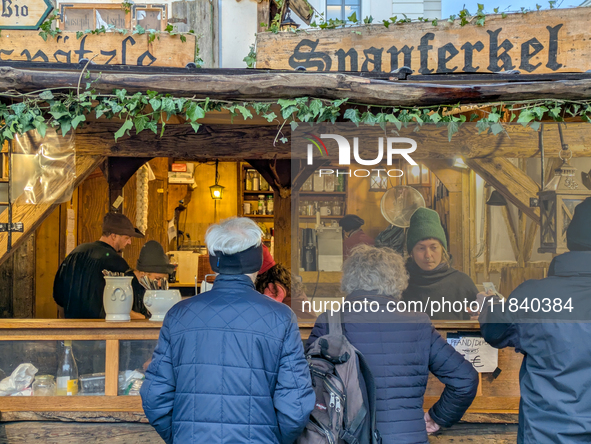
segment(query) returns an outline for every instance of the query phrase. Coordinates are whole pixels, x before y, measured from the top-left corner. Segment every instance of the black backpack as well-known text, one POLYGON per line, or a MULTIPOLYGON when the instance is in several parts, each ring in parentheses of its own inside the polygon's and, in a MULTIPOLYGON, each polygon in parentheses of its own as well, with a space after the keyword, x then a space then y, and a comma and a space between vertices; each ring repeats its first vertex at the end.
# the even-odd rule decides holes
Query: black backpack
POLYGON ((312 381, 316 397, 316 404, 304 431, 297 441, 298 444, 381 444, 382 440, 376 426, 376 394, 374 378, 363 355, 351 344, 343 333, 341 312, 332 316, 327 313, 329 329, 328 335, 322 336, 312 343, 306 354, 310 369, 312 381))

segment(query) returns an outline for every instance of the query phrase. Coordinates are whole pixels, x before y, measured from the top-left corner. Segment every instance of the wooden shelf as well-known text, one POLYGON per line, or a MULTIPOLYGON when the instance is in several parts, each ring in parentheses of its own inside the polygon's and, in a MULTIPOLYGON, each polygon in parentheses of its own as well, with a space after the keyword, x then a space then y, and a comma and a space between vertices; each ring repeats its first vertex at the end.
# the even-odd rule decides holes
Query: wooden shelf
MULTIPOLYGON (((321 219, 340 219, 344 217, 345 216, 332 216, 328 215, 330 216, 320 216, 321 219)), ((301 215, 300 214, 299 219, 314 219, 317 217, 315 216, 305 216, 301 215)))
POLYGON ((299 195, 302 196, 345 196, 347 192, 299 192, 299 195))
POLYGON ((240 217, 258 218, 262 218, 273 219, 274 217, 274 215, 243 215, 240 217))
POLYGON ((9 181, 9 179, 7 178, 0 178, 0 183, 8 183, 9 181))
POLYGON ((244 190, 243 193, 246 194, 253 194, 257 195, 260 194, 267 194, 271 195, 275 193, 272 191, 248 191, 244 190))

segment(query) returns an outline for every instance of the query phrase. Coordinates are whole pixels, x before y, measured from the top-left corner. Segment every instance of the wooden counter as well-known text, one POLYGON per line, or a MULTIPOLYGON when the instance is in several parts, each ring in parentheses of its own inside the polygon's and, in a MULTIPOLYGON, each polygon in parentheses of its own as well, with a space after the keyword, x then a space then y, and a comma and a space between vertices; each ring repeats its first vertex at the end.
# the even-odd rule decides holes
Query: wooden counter
MULTIPOLYGON (((94 411, 115 412, 142 412, 141 399, 137 396, 117 396, 119 364, 119 342, 127 340, 157 340, 162 322, 141 321, 119 322, 107 322, 103 320, 53 320, 31 319, 0 319, 0 341, 79 340, 104 340, 106 345, 105 396, 45 397, 3 397, 0 406, 0 412, 30 411, 35 412, 62 412, 69 411, 90 412, 94 411)), ((513 349, 499 350, 498 366, 502 371, 495 380, 492 374, 481 374, 477 397, 465 416, 463 420, 473 420, 477 422, 490 422, 491 418, 501 418, 503 422, 514 422, 519 406, 519 381, 518 376, 522 358, 522 354, 516 354, 513 349)), ((471 332, 478 331, 479 325, 477 321, 438 321, 433 324, 445 338, 447 333, 462 331, 471 332)), ((434 376, 430 375, 425 398, 425 408, 432 406, 439 398, 444 386, 434 376)), ((313 327, 313 323, 301 323, 299 327, 303 340, 307 339, 313 327)))

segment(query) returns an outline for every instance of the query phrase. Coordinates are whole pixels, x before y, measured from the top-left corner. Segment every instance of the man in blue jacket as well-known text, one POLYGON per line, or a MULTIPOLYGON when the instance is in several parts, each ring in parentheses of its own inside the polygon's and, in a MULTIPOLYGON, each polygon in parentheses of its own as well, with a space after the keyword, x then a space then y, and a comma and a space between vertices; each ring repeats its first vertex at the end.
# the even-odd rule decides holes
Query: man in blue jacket
POLYGON ((520 375, 520 386, 521 396, 518 435, 518 444, 574 444, 591 442, 591 325, 591 197, 575 207, 575 213, 567 231, 567 245, 570 251, 554 258, 550 266, 547 278, 540 280, 528 280, 513 291, 503 306, 499 301, 492 305, 486 299, 485 308, 480 315, 481 331, 486 341, 496 348, 513 347, 524 355, 520 375))
POLYGON ((295 315, 289 307, 255 291, 253 282, 262 264, 261 229, 248 218, 234 218, 209 227, 206 236, 211 265, 217 276, 212 290, 176 304, 166 315, 152 361, 148 368, 141 392, 144 411, 151 424, 167 444, 264 443, 292 444, 302 431, 314 406, 315 397, 295 315))

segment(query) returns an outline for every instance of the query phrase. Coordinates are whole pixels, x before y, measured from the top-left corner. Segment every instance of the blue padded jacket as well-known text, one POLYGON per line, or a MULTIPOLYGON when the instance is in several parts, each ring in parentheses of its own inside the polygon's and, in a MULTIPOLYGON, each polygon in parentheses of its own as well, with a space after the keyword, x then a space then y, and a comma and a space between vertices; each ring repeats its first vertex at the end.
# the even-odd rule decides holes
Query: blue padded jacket
POLYGON ((166 315, 155 351, 140 392, 146 416, 166 443, 194 444, 239 443, 292 443, 302 431, 314 406, 315 398, 295 314, 287 306, 258 293, 249 277, 244 275, 218 275, 212 290, 176 304, 166 315))

